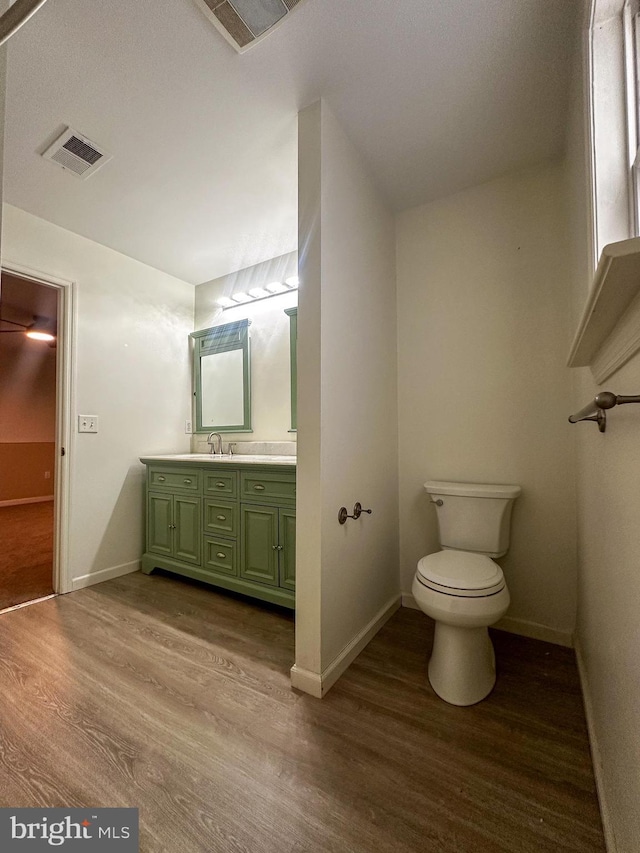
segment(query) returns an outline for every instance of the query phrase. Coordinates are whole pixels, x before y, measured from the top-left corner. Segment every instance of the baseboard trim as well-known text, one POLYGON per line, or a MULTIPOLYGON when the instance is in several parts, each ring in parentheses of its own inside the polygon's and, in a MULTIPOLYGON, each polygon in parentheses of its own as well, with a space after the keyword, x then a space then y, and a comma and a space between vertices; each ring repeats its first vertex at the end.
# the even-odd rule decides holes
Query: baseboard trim
MULTIPOLYGON (((492 627, 529 638, 536 639, 571 648, 573 647, 573 638, 571 633, 560 631, 537 623, 506 616, 492 627)), ((420 609, 411 593, 402 593, 402 606, 414 609, 420 609)))
POLYGON ((54 497, 52 494, 48 496, 41 496, 28 498, 16 499, 0 501, 0 507, 13 506, 31 504, 53 501, 54 497))
POLYGON ((294 664, 290 671, 291 682, 291 686, 316 698, 322 698, 322 682, 321 675, 299 667, 294 664))
POLYGON ((317 698, 322 698, 330 689, 386 622, 401 607, 401 596, 395 594, 390 601, 386 603, 373 618, 343 649, 329 665, 320 674, 305 670, 294 665, 291 670, 291 682, 292 686, 317 698))
POLYGON ((135 572, 140 569, 140 560, 108 568, 80 576, 72 580, 72 591, 74 591, 135 572))
POLYGON ((412 593, 402 593, 401 600, 402 598, 402 606, 412 609, 418 610, 420 609, 412 593))
POLYGON ((522 636, 547 642, 566 647, 573 648, 573 636, 571 632, 560 631, 541 624, 513 617, 505 616, 491 627, 522 636))
POLYGON ((581 687, 591 753, 593 768, 606 848, 609 853, 617 853, 617 846, 610 813, 607 803, 602 772, 602 760, 595 726, 594 715, 588 679, 579 638, 576 637, 575 646, 575 651, 581 687))

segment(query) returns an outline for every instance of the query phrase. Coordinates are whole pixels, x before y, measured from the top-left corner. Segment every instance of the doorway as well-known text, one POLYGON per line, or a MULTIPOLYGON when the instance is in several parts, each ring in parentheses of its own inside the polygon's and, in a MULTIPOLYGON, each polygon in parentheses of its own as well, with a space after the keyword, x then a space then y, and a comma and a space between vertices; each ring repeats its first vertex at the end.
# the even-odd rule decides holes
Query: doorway
POLYGON ((59 371, 58 346, 61 293, 59 288, 8 272, 2 272, 0 279, 0 543, 0 610, 51 595, 55 590, 56 464, 59 455, 57 421, 58 381, 59 371))

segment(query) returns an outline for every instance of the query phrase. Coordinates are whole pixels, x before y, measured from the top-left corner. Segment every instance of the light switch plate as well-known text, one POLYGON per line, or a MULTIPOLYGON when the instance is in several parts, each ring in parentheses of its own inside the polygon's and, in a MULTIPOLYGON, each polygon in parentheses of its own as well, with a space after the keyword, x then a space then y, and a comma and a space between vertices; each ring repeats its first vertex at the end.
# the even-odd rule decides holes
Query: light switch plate
POLYGON ((192 423, 191 419, 187 419, 186 421, 185 419, 185 434, 192 434, 193 430, 192 427, 192 423))
POLYGON ((83 433, 98 433, 98 415, 78 415, 78 432, 83 433))

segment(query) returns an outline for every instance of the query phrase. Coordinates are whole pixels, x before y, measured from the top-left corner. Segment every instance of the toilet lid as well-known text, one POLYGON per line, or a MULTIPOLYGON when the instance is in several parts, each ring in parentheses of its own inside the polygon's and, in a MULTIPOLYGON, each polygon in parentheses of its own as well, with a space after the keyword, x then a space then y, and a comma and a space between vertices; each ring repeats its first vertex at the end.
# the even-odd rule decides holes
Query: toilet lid
POLYGON ((418 575, 425 580, 446 588, 454 590, 482 590, 484 594, 500 590, 504 585, 504 577, 501 569, 492 559, 485 555, 461 551, 449 550, 444 550, 422 558, 418 564, 418 575))

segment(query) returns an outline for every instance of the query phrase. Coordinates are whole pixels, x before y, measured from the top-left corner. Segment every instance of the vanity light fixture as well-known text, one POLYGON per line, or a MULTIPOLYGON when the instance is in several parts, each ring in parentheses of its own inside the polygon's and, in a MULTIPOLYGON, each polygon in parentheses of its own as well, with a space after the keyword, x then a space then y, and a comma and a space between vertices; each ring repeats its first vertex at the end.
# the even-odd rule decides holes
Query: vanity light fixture
POLYGON ((237 303, 228 297, 224 296, 217 299, 217 304, 224 308, 234 307, 237 303))
POLYGON ((217 304, 224 310, 236 307, 240 305, 262 300, 285 293, 289 293, 298 288, 299 280, 297 276, 293 276, 286 279, 284 282, 276 281, 267 284, 263 287, 256 287, 251 289, 246 293, 242 292, 232 293, 230 297, 226 296, 222 296, 217 300, 217 304))

